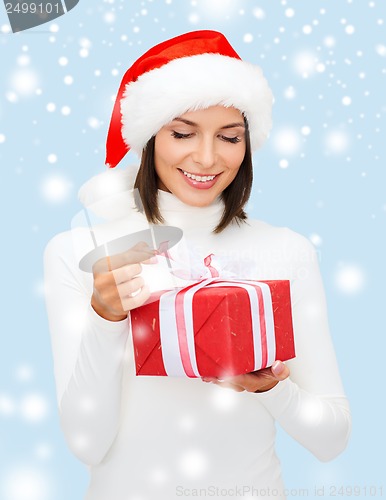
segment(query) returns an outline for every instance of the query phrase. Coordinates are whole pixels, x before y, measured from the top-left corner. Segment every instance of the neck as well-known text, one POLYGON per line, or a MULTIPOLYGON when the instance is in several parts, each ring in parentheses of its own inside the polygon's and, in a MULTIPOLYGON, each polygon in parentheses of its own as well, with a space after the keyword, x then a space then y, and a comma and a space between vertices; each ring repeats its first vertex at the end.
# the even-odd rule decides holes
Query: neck
POLYGON ((183 202, 173 194, 169 192, 158 190, 158 204, 162 215, 167 225, 171 225, 179 227, 184 230, 195 229, 208 229, 211 231, 218 225, 223 213, 224 205, 221 199, 217 198, 212 204, 203 207, 199 207, 188 205, 183 202))

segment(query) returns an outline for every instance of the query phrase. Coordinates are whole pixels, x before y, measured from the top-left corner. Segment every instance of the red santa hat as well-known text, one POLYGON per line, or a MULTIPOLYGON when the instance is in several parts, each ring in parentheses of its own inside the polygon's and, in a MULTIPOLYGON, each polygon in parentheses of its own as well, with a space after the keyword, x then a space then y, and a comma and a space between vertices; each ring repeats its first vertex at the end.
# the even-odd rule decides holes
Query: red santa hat
POLYGON ((164 126, 185 112, 217 105, 236 108, 243 113, 248 121, 252 150, 259 148, 267 137, 271 127, 271 112, 273 96, 260 67, 251 64, 242 60, 222 34, 214 31, 204 30, 184 34, 163 42, 150 49, 129 68, 123 78, 115 102, 108 133, 106 149, 106 165, 114 168, 131 148, 140 155, 148 140, 164 126))

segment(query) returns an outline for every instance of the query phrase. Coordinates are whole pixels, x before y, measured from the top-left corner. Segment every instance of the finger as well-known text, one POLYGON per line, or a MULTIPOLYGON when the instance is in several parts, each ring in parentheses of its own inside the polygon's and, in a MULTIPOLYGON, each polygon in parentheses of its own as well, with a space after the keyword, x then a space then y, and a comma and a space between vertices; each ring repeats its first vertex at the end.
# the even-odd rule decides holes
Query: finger
POLYGON ((124 252, 99 259, 93 266, 93 271, 98 273, 109 272, 113 270, 117 269, 129 264, 133 264, 142 262, 149 259, 155 255, 155 251, 154 251, 144 242, 140 242, 124 252))
POLYGON ((228 381, 221 380, 216 377, 201 377, 202 381, 210 384, 210 383, 231 389, 232 389, 238 392, 242 392, 245 390, 244 387, 240 386, 241 385, 234 384, 228 381))
POLYGON ((260 392, 265 391, 275 386, 279 381, 273 373, 271 368, 266 368, 253 372, 245 374, 240 375, 226 379, 226 382, 234 385, 243 387, 246 391, 251 392, 260 392))
POLYGON ((268 382, 272 380, 272 373, 270 368, 265 368, 267 369, 262 369, 254 372, 243 374, 232 377, 226 379, 227 382, 247 388, 247 387, 251 386, 251 383, 263 385, 268 382))
POLYGON ((231 383, 227 381, 222 381, 218 380, 213 382, 214 384, 223 388, 228 388, 233 390, 237 392, 241 392, 245 391, 245 388, 239 385, 231 383))
POLYGON ((290 371, 286 364, 281 361, 277 360, 273 364, 271 368, 271 371, 276 380, 281 381, 282 381, 289 377, 290 373, 290 371))
POLYGON ((121 302, 122 303, 122 307, 125 312, 128 312, 136 308, 141 306, 147 301, 150 296, 150 290, 147 285, 144 285, 134 296, 123 298, 121 302))
POLYGON ((150 248, 147 242, 141 241, 137 243, 130 249, 135 250, 141 251, 142 250, 150 249, 150 248))
POLYGON ((156 264, 158 263, 158 259, 156 255, 153 256, 146 260, 142 261, 142 264, 156 264))
POLYGON ((130 264, 139 263, 147 260, 154 256, 155 252, 149 248, 146 244, 142 245, 138 244, 135 246, 120 254, 117 254, 110 257, 111 268, 116 269, 125 265, 130 264))
POLYGON ((145 284, 143 279, 141 276, 137 276, 128 281, 124 282, 117 286, 117 288, 121 301, 127 298, 131 298, 138 294, 141 288, 143 288, 145 284))
POLYGON ((221 387, 231 388, 237 391, 237 392, 241 392, 245 390, 246 389, 242 386, 238 384, 234 383, 229 380, 225 380, 219 379, 216 377, 211 377, 205 376, 203 377, 202 378, 203 382, 209 383, 213 383, 220 386, 221 387))
POLYGON ((113 269, 112 273, 114 277, 116 285, 129 281, 142 272, 142 268, 141 264, 137 263, 135 264, 130 264, 117 269, 113 269))

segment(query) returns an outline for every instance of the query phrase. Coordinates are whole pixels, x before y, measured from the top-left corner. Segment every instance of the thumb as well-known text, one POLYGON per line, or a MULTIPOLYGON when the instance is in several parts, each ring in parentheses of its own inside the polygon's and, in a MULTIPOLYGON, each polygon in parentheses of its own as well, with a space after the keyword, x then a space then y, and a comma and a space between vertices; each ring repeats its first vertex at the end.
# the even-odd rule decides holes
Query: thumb
POLYGON ((272 373, 275 378, 276 379, 280 381, 284 380, 289 377, 290 372, 288 367, 281 361, 277 360, 273 364, 271 368, 272 373))

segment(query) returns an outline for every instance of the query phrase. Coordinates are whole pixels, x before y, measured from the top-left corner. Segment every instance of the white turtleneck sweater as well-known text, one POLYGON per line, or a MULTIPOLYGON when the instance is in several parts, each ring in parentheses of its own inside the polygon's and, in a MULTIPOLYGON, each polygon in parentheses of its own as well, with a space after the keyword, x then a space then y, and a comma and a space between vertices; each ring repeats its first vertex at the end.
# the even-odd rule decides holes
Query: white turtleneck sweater
MULTIPOLYGON (((290 378, 264 393, 239 393, 194 379, 166 377, 136 377, 129 320, 110 322, 98 316, 90 305, 93 284, 92 275, 79 269, 79 260, 89 248, 85 230, 77 229, 57 235, 46 247, 45 258, 46 299, 52 343, 61 424, 68 444, 75 455, 89 467, 91 478, 86 500, 170 500, 181 497, 224 498, 225 488, 233 498, 247 498, 253 488, 266 496, 285 499, 280 464, 275 452, 275 420, 289 434, 323 461, 332 459, 345 448, 350 430, 350 415, 329 333, 324 292, 314 248, 305 238, 285 228, 277 228, 252 219, 240 226, 234 224, 216 236, 211 232, 218 222, 224 207, 220 201, 203 208, 187 206, 171 194, 159 191, 159 205, 166 224, 180 227, 184 233, 183 241, 175 248, 187 248, 203 258, 211 253, 234 264, 240 278, 259 279, 290 279, 291 286, 296 358, 287 362, 291 372, 290 378)), ((94 228, 98 243, 148 227, 144 217, 130 208, 130 192, 120 188, 120 193, 94 204, 95 213, 111 220, 94 228)), ((143 266, 145 279, 153 289, 162 289, 174 283, 166 269, 155 264, 143 266)))

